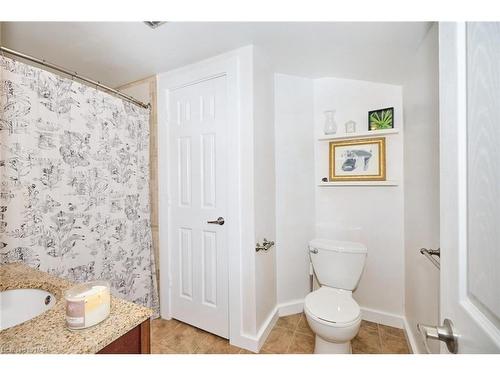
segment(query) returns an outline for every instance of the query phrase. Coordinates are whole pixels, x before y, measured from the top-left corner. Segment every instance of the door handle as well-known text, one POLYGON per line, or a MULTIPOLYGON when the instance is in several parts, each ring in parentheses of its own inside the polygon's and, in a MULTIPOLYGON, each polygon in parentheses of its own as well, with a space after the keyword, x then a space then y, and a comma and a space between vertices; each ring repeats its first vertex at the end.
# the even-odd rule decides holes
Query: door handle
POLYGON ((424 346, 429 354, 430 352, 427 341, 429 339, 442 341, 446 344, 447 348, 450 353, 455 354, 458 352, 458 335, 454 332, 453 328, 453 324, 451 320, 446 318, 441 326, 430 326, 419 323, 417 325, 418 330, 421 334, 424 342, 424 346))
POLYGON ((213 224, 224 225, 225 221, 223 217, 218 217, 218 219, 216 220, 211 221, 207 221, 208 224, 213 224))

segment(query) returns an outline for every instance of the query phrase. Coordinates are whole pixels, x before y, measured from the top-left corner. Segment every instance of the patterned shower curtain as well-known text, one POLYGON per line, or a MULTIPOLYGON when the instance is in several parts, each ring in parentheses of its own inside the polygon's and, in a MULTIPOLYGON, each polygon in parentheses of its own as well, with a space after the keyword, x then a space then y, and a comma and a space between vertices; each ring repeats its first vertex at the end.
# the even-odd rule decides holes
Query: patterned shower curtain
POLYGON ((23 262, 32 267, 77 282, 99 279, 109 280, 114 295, 156 309, 158 304, 150 222, 149 188, 149 114, 147 110, 82 84, 8 58, 0 57, 0 245, 1 263, 23 262))

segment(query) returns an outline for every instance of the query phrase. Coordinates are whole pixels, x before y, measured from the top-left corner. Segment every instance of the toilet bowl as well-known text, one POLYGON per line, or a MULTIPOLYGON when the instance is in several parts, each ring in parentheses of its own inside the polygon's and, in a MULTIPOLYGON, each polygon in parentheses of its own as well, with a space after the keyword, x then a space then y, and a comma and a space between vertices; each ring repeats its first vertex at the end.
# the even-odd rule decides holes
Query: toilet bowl
POLYGON ((358 333, 361 321, 360 307, 353 298, 351 292, 323 286, 316 291, 311 293, 306 297, 304 305, 304 310, 309 326, 316 336, 315 343, 315 353, 320 354, 350 354, 352 351, 350 342, 358 333))
POLYGON ((359 306, 352 296, 352 291, 356 288, 363 270, 367 253, 366 247, 359 243, 321 239, 316 239, 309 242, 309 252, 314 272, 321 287, 307 295, 304 302, 304 311, 311 330, 316 334, 314 353, 331 354, 351 354, 351 340, 357 335, 361 322, 361 314, 359 306))

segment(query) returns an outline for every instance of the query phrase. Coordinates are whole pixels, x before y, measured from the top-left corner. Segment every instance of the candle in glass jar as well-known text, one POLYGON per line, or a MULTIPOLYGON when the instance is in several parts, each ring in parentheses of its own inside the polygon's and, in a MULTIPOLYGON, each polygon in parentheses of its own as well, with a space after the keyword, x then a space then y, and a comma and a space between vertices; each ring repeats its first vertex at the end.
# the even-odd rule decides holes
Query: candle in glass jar
POLYGON ((67 290, 64 295, 66 302, 66 320, 68 328, 73 329, 83 329, 98 324, 109 316, 110 312, 110 290, 109 283, 102 281, 96 281, 88 283, 81 284, 67 290))

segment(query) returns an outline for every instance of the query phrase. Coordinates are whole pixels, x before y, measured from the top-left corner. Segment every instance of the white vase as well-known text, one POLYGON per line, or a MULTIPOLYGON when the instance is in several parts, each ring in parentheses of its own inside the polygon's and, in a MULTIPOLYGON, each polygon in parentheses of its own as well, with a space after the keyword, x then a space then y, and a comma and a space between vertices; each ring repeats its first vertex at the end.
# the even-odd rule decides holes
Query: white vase
POLYGON ((351 120, 345 123, 345 132, 348 133, 355 133, 356 129, 356 122, 355 122, 351 120))
POLYGON ((327 135, 331 134, 335 134, 337 130, 337 125, 334 118, 335 114, 335 110, 330 110, 324 112, 325 117, 324 132, 327 135))

